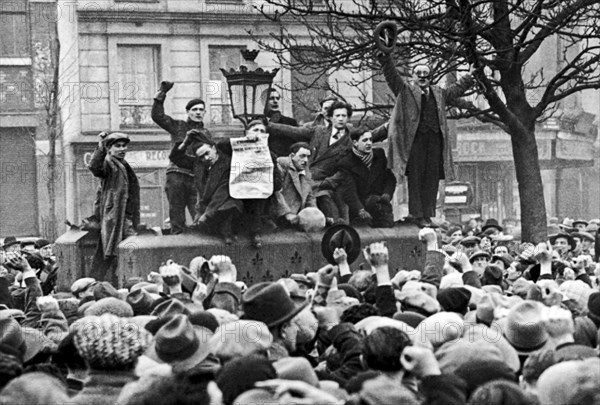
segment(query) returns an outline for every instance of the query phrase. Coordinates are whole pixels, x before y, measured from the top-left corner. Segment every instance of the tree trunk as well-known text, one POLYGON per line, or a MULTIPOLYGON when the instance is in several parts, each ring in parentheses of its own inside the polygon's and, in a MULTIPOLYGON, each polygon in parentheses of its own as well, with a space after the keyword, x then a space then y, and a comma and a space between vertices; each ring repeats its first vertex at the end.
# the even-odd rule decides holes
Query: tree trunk
POLYGON ((521 216, 522 241, 536 243, 547 241, 547 219, 539 161, 534 129, 530 129, 511 134, 511 139, 513 155, 520 200, 521 216))
POLYGON ((48 176, 47 187, 49 202, 47 237, 54 242, 58 235, 56 212, 56 188, 57 176, 56 172, 57 168, 56 144, 60 129, 58 128, 60 108, 59 110, 59 65, 60 43, 58 39, 58 32, 55 33, 54 47, 51 47, 52 56, 52 79, 48 102, 47 117, 48 139, 49 143, 48 162, 48 176))

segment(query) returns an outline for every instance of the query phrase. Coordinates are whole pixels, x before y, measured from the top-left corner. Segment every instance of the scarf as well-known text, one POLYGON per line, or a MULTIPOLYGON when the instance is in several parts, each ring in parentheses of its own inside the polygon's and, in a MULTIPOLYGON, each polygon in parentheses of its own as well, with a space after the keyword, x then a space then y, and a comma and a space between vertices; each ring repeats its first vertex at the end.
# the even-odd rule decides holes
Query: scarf
POLYGON ((372 163, 373 157, 372 149, 369 153, 362 152, 355 148, 355 146, 352 146, 352 152, 370 169, 372 163))

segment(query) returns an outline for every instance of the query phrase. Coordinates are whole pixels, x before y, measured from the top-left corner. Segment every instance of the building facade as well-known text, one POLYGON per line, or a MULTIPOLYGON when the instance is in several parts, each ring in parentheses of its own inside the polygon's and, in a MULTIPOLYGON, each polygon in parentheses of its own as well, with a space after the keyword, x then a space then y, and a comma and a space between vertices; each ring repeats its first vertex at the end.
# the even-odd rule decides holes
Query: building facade
MULTIPOLYGON (((142 221, 151 226, 162 226, 167 217, 168 209, 163 187, 170 145, 169 135, 150 120, 152 98, 162 80, 174 81, 175 85, 167 97, 164 110, 174 118, 185 119, 185 104, 192 98, 201 97, 208 103, 205 124, 217 138, 242 135, 242 126, 231 117, 226 85, 220 69, 236 68, 243 63, 239 49, 257 47, 247 31, 266 41, 277 28, 254 8, 261 1, 233 0, 225 2, 213 0, 78 0, 58 0, 58 7, 61 48, 61 75, 63 131, 66 218, 76 223, 91 214, 97 183, 86 168, 100 131, 124 131, 132 137, 128 158, 140 178, 142 190, 142 221)), ((575 116, 568 112, 540 126, 537 134, 549 215, 599 216, 593 202, 599 201, 598 190, 587 173, 597 173, 597 136, 598 92, 577 96, 589 103, 579 102, 581 114, 575 116), (588 190, 576 201, 574 190, 588 190)), ((499 129, 469 122, 458 122, 452 142, 460 179, 472 183, 473 203, 470 208, 447 213, 459 222, 472 213, 504 220, 518 217, 520 213, 509 137, 499 129)), ((301 122, 310 120, 310 106, 316 104, 324 92, 319 88, 310 92, 299 89, 306 76, 282 68, 275 78, 274 85, 282 91, 283 113, 301 122)), ((338 71, 321 80, 342 85, 340 92, 356 107, 362 107, 361 94, 376 99, 382 91, 367 80, 359 88, 343 84, 352 82, 350 73, 338 71)), ((280 67, 273 55, 261 51, 256 61, 264 70, 280 67)), ((406 214, 406 191, 401 185, 396 197, 396 217, 406 214)), ((291 23, 288 29, 301 40, 305 34, 302 27, 291 23)), ((539 63, 548 61, 541 53, 539 63)), ((564 111, 578 111, 576 107, 564 111)))
MULTIPOLYGON (((0 237, 14 236, 54 236, 55 225, 49 223, 48 178, 48 156, 49 150, 47 120, 52 112, 47 110, 54 68, 56 31, 56 5, 54 1, 42 0, 9 0, 0 2, 0 17, 2 28, 0 39, 0 237)), ((58 199, 56 212, 64 212, 64 199, 58 199)), ((56 182, 58 195, 62 195, 62 180, 56 182)), ((60 162, 60 144, 56 156, 60 162)))

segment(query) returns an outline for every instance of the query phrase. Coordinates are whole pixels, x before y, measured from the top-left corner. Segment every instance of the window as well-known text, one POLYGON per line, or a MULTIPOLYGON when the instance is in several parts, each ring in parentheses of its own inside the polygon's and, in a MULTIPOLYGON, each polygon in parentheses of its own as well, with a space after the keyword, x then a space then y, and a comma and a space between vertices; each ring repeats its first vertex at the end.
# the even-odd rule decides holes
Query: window
POLYGON ((29 38, 26 2, 18 1, 14 1, 6 2, 2 1, 0 8, 0 20, 2 28, 2 33, 0 36, 0 57, 30 57, 30 53, 28 39, 29 38))
POLYGON ((120 123, 121 128, 133 128, 152 127, 151 110, 153 97, 158 88, 159 76, 159 58, 160 46, 119 45, 117 53, 119 66, 118 71, 119 78, 118 97, 121 116, 120 123))
POLYGON ((220 69, 221 68, 228 70, 233 68, 237 70, 243 63, 243 59, 239 50, 246 48, 241 46, 235 47, 209 46, 209 62, 210 72, 209 83, 206 94, 210 108, 210 122, 214 125, 231 125, 233 121, 230 104, 227 83, 220 69))

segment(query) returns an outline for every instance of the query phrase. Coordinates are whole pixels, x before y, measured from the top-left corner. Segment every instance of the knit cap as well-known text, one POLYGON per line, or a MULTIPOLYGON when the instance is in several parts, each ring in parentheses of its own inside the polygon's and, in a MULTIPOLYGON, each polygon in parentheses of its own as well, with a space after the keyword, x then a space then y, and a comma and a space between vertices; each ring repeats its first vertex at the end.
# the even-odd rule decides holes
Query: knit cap
POLYGON ((85 360, 92 369, 119 370, 126 370, 133 367, 137 359, 150 345, 152 336, 149 332, 126 319, 109 314, 104 314, 100 316, 88 316, 76 322, 76 331, 74 335, 74 343, 80 356, 85 360))

